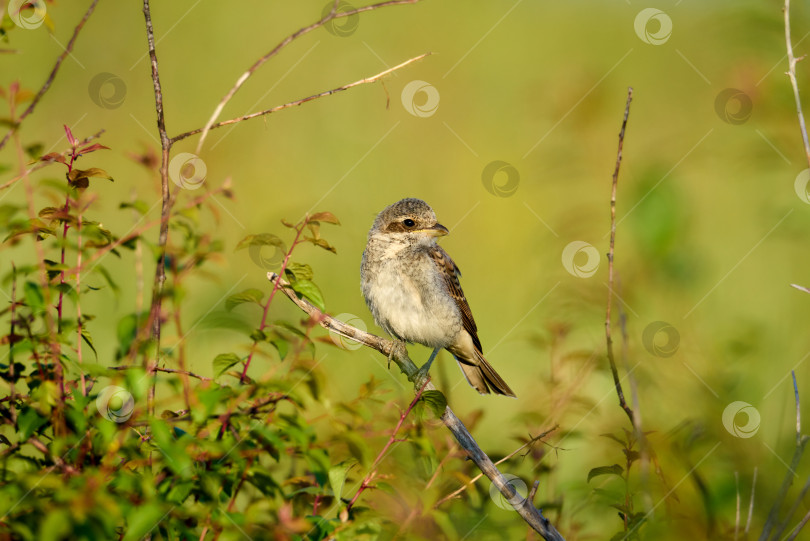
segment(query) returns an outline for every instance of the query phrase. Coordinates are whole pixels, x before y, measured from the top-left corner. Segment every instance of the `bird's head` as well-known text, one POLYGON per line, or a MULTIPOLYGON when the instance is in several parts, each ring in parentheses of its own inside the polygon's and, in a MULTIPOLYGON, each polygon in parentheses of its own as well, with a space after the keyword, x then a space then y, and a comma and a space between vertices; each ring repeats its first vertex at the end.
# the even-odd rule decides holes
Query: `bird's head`
POLYGON ((419 199, 413 198, 405 198, 383 209, 378 215, 369 234, 369 239, 374 239, 413 244, 433 243, 435 238, 448 234, 448 228, 438 223, 435 213, 427 203, 419 199))

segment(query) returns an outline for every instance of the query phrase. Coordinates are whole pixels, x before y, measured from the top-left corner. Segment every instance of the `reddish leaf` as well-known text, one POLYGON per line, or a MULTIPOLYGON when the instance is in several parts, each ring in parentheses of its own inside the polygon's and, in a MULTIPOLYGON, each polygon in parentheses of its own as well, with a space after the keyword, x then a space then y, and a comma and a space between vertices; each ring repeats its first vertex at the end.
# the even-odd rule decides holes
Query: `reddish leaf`
POLYGON ((56 152, 52 152, 45 155, 40 158, 41 161, 59 162, 65 164, 65 160, 64 156, 56 152))
POLYGON ((64 127, 66 134, 68 140, 73 147, 77 146, 78 142, 73 135, 70 129, 67 125, 64 125, 64 127))
POLYGON ((84 154, 87 154, 94 151, 104 149, 108 149, 110 148, 97 143, 86 147, 82 149, 78 152, 77 157, 84 154))

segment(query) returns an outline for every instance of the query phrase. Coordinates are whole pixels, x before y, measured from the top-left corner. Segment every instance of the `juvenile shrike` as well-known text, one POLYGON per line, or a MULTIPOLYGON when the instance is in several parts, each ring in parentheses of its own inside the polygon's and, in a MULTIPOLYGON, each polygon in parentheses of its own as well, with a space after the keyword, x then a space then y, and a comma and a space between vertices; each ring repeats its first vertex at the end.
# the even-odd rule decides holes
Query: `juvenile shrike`
POLYGON ((460 271, 448 254, 437 243, 435 238, 448 234, 447 228, 438 223, 434 212, 428 204, 419 199, 407 198, 389 206, 379 213, 369 233, 361 267, 361 284, 363 294, 377 324, 391 335, 400 340, 419 343, 434 349, 422 371, 427 372, 439 350, 446 349, 455 357, 468 382, 481 394, 494 393, 515 397, 514 393, 483 356, 475 322, 459 282, 460 271))

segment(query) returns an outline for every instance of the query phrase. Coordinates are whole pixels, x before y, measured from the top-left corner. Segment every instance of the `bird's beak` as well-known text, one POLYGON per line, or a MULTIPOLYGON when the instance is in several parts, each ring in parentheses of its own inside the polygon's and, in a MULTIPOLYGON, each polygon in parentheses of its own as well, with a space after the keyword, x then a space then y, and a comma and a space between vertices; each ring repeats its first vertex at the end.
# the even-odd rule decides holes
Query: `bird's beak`
POLYGON ((448 229, 444 226, 438 223, 433 226, 422 231, 432 237, 438 237, 446 235, 449 233, 448 229))

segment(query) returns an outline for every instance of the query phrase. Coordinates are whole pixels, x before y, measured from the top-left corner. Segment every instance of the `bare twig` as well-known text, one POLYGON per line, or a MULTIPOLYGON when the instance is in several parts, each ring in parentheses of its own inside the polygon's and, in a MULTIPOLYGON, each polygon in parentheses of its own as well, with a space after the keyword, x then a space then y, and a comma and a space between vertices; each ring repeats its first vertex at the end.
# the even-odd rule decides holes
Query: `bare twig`
POLYGON ((611 314, 612 298, 614 294, 613 286, 614 276, 614 251, 616 227, 615 213, 618 177, 622 156, 624 137, 632 99, 633 89, 629 86, 622 125, 619 135, 619 141, 616 161, 612 181, 612 188, 610 205, 611 219, 610 239, 608 257, 608 296, 606 312, 605 327, 607 354, 614 383, 621 407, 625 412, 633 425, 637 426, 632 409, 626 403, 617 369, 613 351, 611 332, 611 314))
MULTIPOLYGON (((432 53, 429 52, 412 58, 384 71, 372 76, 329 90, 277 106, 266 110, 245 115, 213 124, 208 127, 209 130, 270 114, 285 109, 291 108, 316 99, 327 96, 361 85, 375 82, 387 75, 408 65, 424 58, 432 53)), ((200 128, 183 133, 172 138, 172 144, 195 134, 202 132, 206 128, 200 128)))
MULTIPOLYGON (((509 502, 514 502, 514 508, 527 524, 548 541, 559 541, 565 539, 533 504, 526 499, 521 500, 515 489, 480 448, 468 430, 448 406, 441 417, 442 421, 478 468, 488 477, 509 502)), ((324 313, 305 299, 301 298, 291 289, 290 284, 271 271, 267 276, 274 285, 278 284, 280 290, 312 319, 326 329, 358 342, 365 346, 376 350, 393 361, 408 378, 415 383, 416 390, 424 386, 426 390, 436 389, 431 382, 425 383, 425 377, 417 376, 418 368, 408 356, 407 351, 402 343, 386 340, 351 326, 324 313)))
MULTIPOLYGON (((212 379, 204 376, 199 375, 193 372, 184 370, 161 367, 156 367, 154 371, 159 372, 170 373, 183 375, 191 377, 198 379, 202 381, 212 381, 212 379)), ((107 369, 121 371, 127 370, 132 368, 132 366, 112 366, 107 369)))
POLYGON ((351 16, 359 13, 393 5, 410 4, 418 2, 420 0, 391 0, 341 12, 337 11, 338 2, 336 0, 330 12, 318 21, 300 29, 286 37, 269 52, 260 58, 239 77, 233 87, 222 98, 203 129, 195 153, 199 155, 208 133, 226 105, 247 80, 266 62, 277 54, 294 40, 322 26, 333 19, 351 16))
POLYGON ((9 132, 0 141, 0 149, 2 149, 8 141, 13 133, 17 131, 25 118, 32 113, 34 109, 53 82, 65 58, 71 53, 79 33, 94 10, 99 0, 93 0, 91 4, 80 21, 75 28, 72 36, 62 54, 57 58, 56 62, 44 84, 36 94, 27 108, 11 125, 9 132))
POLYGON ((810 143, 805 123, 797 81, 795 68, 797 63, 805 57, 794 57, 790 31, 790 0, 785 0, 784 9, 784 19, 786 46, 789 68, 786 73, 790 80, 792 86, 797 112, 798 120, 808 165, 810 168, 810 143))
POLYGON ((807 523, 810 519, 810 511, 808 511, 798 525, 794 529, 791 534, 785 541, 791 541, 795 540, 802 529, 807 523))
POLYGON ((161 323, 161 307, 166 277, 165 268, 165 254, 169 230, 169 220, 171 212, 172 201, 170 193, 168 171, 171 142, 166 132, 162 90, 159 74, 151 12, 149 0, 143 0, 143 11, 145 19, 151 69, 151 76, 154 88, 158 130, 161 144, 161 163, 160 170, 162 203, 161 216, 158 244, 158 254, 153 288, 149 321, 151 325, 151 338, 155 341, 154 353, 154 359, 146 360, 146 373, 152 377, 152 382, 147 397, 147 410, 150 415, 154 415, 155 381, 155 374, 160 353, 161 323))

